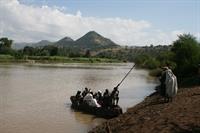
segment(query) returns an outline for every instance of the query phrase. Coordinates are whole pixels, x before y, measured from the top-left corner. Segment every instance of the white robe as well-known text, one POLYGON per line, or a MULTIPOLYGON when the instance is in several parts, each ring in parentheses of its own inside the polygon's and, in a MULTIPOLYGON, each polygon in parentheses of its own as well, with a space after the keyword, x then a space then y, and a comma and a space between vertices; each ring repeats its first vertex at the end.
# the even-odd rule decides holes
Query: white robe
POLYGON ((97 100, 93 98, 93 99, 90 100, 89 105, 89 106, 96 107, 101 107, 97 102, 97 100))
POLYGON ((166 78, 165 82, 166 86, 166 96, 168 97, 172 97, 176 95, 178 90, 177 79, 175 75, 174 75, 170 69, 169 69, 165 71, 166 73, 166 78))
POLYGON ((87 102, 88 101, 89 101, 93 98, 92 94, 88 93, 84 98, 83 100, 87 102))
POLYGON ((88 93, 84 98, 83 100, 87 102, 86 103, 90 106, 95 107, 101 107, 97 102, 97 100, 93 98, 92 94, 88 93))

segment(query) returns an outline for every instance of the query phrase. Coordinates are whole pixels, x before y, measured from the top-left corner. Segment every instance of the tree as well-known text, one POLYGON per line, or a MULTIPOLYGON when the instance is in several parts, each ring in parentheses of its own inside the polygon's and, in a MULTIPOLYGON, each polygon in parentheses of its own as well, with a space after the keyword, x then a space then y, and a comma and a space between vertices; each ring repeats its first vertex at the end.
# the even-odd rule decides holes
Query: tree
POLYGON ((0 47, 4 47, 11 48, 11 46, 13 42, 13 40, 9 40, 8 38, 4 37, 5 38, 0 38, 0 47))
POLYGON ((0 38, 0 54, 13 54, 14 52, 15 51, 11 48, 12 42, 13 44, 13 41, 8 39, 9 38, 3 37, 5 38, 0 38))
POLYGON ((176 62, 177 66, 175 70, 178 75, 182 77, 191 76, 197 73, 198 67, 199 62, 200 64, 200 45, 196 38, 190 34, 184 34, 179 36, 178 40, 174 41, 172 48, 172 52, 174 52, 175 53, 174 58, 174 62, 176 62))
POLYGON ((58 55, 58 47, 51 45, 46 45, 48 46, 44 46, 43 50, 47 50, 49 52, 50 56, 54 56, 58 55))
POLYGON ((89 58, 91 55, 90 50, 86 50, 85 57, 89 58))
POLYGON ((58 53, 58 48, 55 46, 53 46, 50 50, 50 56, 56 56, 58 53))
POLYGON ((25 46, 27 47, 24 47, 23 52, 23 54, 33 56, 35 53, 35 48, 29 46, 25 46))
POLYGON ((165 66, 169 65, 171 69, 175 70, 174 69, 176 68, 176 64, 173 60, 174 56, 174 53, 171 51, 163 51, 165 52, 160 52, 160 54, 155 58, 160 62, 160 66, 165 66))

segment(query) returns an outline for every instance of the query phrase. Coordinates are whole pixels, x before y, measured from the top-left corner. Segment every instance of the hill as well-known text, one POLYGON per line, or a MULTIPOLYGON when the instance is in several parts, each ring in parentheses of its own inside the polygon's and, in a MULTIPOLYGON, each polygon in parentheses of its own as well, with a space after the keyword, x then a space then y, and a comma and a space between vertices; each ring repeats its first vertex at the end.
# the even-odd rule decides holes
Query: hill
POLYGON ((53 44, 54 43, 47 40, 42 40, 36 43, 34 43, 30 46, 35 47, 43 47, 44 46, 53 44))
POLYGON ((17 43, 13 43, 12 48, 17 49, 22 49, 26 46, 34 47, 34 48, 38 47, 42 47, 47 45, 51 45, 54 43, 47 40, 40 40, 42 41, 29 43, 25 42, 17 43))
POLYGON ((76 47, 79 47, 83 49, 97 50, 110 48, 114 48, 119 46, 109 39, 102 36, 94 31, 91 31, 89 32, 82 37, 77 40, 76 39, 75 45, 76 43, 76 47))
POLYGON ((55 42, 51 42, 47 40, 43 40, 36 43, 15 43, 13 46, 13 48, 18 49, 22 49, 26 46, 37 47, 42 47, 47 45, 51 45, 55 46, 59 48, 69 48, 73 49, 74 48, 84 50, 89 50, 93 51, 98 50, 96 51, 104 49, 113 48, 119 47, 119 45, 118 45, 109 39, 102 36, 96 32, 94 31, 90 31, 80 38, 75 41, 71 38, 69 37, 65 37, 55 42))
POLYGON ((32 46, 33 43, 21 42, 17 43, 13 43, 12 45, 12 48, 17 50, 22 49, 26 46, 32 46))
POLYGON ((72 38, 68 37, 65 37, 63 38, 58 41, 54 43, 54 45, 60 48, 67 47, 74 47, 74 40, 72 38))

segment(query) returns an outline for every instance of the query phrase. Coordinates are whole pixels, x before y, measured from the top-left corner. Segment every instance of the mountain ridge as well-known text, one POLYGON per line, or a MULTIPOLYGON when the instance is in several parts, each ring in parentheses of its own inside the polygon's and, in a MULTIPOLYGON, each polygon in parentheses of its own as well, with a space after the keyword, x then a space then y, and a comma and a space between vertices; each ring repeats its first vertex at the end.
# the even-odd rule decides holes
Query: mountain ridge
POLYGON ((47 40, 42 40, 38 42, 34 43, 16 43, 14 44, 14 48, 19 49, 21 49, 26 46, 37 47, 42 47, 48 45, 53 45, 59 48, 79 48, 85 50, 98 50, 110 48, 115 48, 120 46, 112 41, 112 40, 105 37, 104 37, 98 33, 94 31, 90 31, 88 32, 78 39, 77 40, 73 40, 72 38, 67 36, 55 42, 51 42, 47 40))

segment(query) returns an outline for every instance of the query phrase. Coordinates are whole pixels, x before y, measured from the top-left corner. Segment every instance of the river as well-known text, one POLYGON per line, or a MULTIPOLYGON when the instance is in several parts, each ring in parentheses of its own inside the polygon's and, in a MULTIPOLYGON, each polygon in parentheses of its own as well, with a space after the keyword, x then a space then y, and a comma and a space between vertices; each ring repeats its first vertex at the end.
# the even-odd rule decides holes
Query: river
MULTIPOLYGON (((84 133, 106 120, 104 119, 96 118, 95 116, 84 114, 80 112, 76 112, 70 108, 70 102, 69 97, 77 92, 77 90, 83 90, 84 87, 88 87, 95 91, 99 90, 104 91, 106 88, 112 90, 114 86, 116 86, 129 70, 132 66, 132 64, 80 64, 74 63, 76 64, 0 64, 0 132, 3 133, 84 133)), ((120 99, 119 104, 123 107, 123 111, 143 100, 145 96, 146 96, 153 92, 156 84, 156 80, 148 76, 148 72, 145 70, 140 70, 134 69, 119 88, 120 92, 120 99)))

